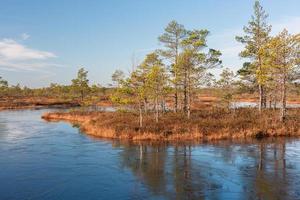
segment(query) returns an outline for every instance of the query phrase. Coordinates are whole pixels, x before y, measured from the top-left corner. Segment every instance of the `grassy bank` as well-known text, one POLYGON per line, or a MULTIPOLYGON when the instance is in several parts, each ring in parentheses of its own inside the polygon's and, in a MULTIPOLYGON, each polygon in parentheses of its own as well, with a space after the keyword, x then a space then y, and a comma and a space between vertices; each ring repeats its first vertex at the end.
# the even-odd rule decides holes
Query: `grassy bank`
POLYGON ((55 98, 41 97, 4 97, 0 98, 0 110, 19 109, 24 109, 45 108, 54 108, 59 107, 57 108, 63 107, 61 108, 78 106, 80 105, 78 102, 70 100, 59 99, 55 98))
POLYGON ((41 117, 46 120, 63 120, 80 125, 81 130, 86 133, 95 136, 105 138, 134 140, 169 141, 193 141, 195 140, 208 141, 230 139, 254 138, 292 136, 300 136, 300 109, 289 109, 289 118, 283 123, 274 117, 279 110, 266 110, 260 115, 256 109, 246 108, 237 109, 234 111, 228 111, 223 109, 209 108, 203 110, 193 112, 190 121, 183 114, 167 113, 161 116, 159 123, 155 123, 153 114, 144 116, 144 128, 139 128, 138 119, 137 114, 133 113, 105 112, 96 112, 78 111, 66 112, 46 113, 41 117))

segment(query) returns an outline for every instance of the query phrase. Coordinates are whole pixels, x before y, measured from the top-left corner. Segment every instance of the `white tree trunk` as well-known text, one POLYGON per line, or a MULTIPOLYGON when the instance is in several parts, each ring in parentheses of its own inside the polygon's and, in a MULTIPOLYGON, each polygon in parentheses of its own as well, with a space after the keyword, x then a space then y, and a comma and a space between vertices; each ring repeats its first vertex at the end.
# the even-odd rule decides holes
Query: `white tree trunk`
POLYGON ((284 74, 282 85, 281 88, 282 92, 281 103, 282 105, 280 115, 280 119, 283 123, 285 121, 286 115, 286 78, 284 74))
POLYGON ((143 126, 143 122, 142 109, 142 105, 140 101, 139 104, 139 125, 141 129, 143 126))
POLYGON ((158 103, 158 99, 156 96, 155 101, 155 120, 157 124, 159 120, 159 108, 158 103))

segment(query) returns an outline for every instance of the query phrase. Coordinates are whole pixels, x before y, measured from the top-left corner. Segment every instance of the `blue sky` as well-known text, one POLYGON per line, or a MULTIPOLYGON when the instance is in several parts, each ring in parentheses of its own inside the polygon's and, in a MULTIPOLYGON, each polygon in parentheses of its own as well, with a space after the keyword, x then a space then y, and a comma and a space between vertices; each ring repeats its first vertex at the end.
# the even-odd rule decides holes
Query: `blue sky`
MULTIPOLYGON (((99 83, 106 86, 110 81, 111 74, 117 69, 121 69, 126 72, 131 69, 133 57, 136 63, 142 60, 144 55, 153 49, 161 47, 157 39, 168 22, 174 19, 183 24, 188 29, 198 28, 196 29, 207 28, 211 33, 208 42, 211 48, 220 49, 223 53, 224 65, 235 70, 241 67, 242 60, 238 57, 238 53, 242 47, 234 39, 235 35, 242 33, 242 28, 248 21, 252 13, 254 0, 130 0, 25 0, 0 0, 0 75, 13 84, 19 83, 32 87, 45 86, 52 82, 69 84, 71 79, 76 76, 77 69, 82 66, 88 70, 91 83, 99 83)), ((273 33, 276 33, 285 27, 293 33, 300 32, 300 0, 261 0, 262 4, 270 16, 269 21, 273 26, 273 33)), ((218 75, 219 70, 213 71, 218 75)))

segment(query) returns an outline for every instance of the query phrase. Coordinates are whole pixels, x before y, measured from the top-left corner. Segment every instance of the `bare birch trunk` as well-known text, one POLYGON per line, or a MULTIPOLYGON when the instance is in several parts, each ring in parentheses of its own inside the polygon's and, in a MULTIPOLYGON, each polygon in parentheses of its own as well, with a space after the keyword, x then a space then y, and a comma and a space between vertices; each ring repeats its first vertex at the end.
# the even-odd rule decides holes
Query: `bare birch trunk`
POLYGON ((186 114, 187 113, 188 101, 188 90, 187 92, 188 88, 187 73, 185 70, 184 77, 184 97, 183 104, 184 102, 183 109, 186 114))
POLYGON ((147 98, 144 98, 144 110, 146 114, 148 111, 148 103, 147 98))
POLYGON ((280 114, 280 118, 281 122, 284 122, 286 117, 286 76, 284 75, 282 84, 281 88, 282 92, 281 103, 282 105, 280 114))
POLYGON ((265 95, 264 88, 263 89, 263 108, 267 108, 267 96, 265 95))
POLYGON ((175 103, 174 108, 174 110, 177 114, 178 108, 178 91, 177 76, 177 69, 175 69, 179 66, 177 66, 178 60, 178 44, 179 42, 177 38, 176 40, 175 56, 175 66, 174 70, 175 80, 175 92, 174 99, 175 103))
POLYGON ((84 97, 84 91, 82 89, 80 93, 81 93, 81 100, 83 103, 84 97))
POLYGON ((139 125, 141 129, 143 126, 143 121, 142 110, 142 106, 140 101, 139 104, 139 125))
POLYGON ((175 101, 174 110, 176 113, 178 110, 178 90, 177 83, 175 83, 175 88, 174 101, 175 101))
POLYGON ((166 103, 164 97, 163 98, 163 99, 161 103, 161 109, 164 114, 166 111, 166 103))
POLYGON ((190 109, 191 105, 190 106, 191 102, 191 85, 190 74, 190 70, 188 70, 187 75, 188 79, 187 80, 187 88, 188 86, 187 91, 188 89, 187 94, 188 92, 187 97, 187 118, 190 119, 190 113, 191 113, 190 109))
POLYGON ((158 103, 158 99, 156 96, 155 101, 155 112, 156 110, 155 115, 155 120, 157 124, 159 120, 158 117, 159 119, 159 114, 158 103))
POLYGON ((187 111, 187 116, 189 120, 190 118, 191 111, 190 108, 190 93, 188 96, 188 100, 187 111))
POLYGON ((260 113, 261 113, 263 105, 263 88, 261 84, 259 84, 259 103, 258 108, 260 113))
MULTIPOLYGON (((266 108, 266 98, 264 93, 264 89, 263 85, 259 82, 259 111, 261 114, 262 108, 266 108)), ((262 72, 262 66, 261 68, 262 62, 260 55, 258 58, 258 62, 259 66, 257 67, 259 67, 259 71, 262 72)))

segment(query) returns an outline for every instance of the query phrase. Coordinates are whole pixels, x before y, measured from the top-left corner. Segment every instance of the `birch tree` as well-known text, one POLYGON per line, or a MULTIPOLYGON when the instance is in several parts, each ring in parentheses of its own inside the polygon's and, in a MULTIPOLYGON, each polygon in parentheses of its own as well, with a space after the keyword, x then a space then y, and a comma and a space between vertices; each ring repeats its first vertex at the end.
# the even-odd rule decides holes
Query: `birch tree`
POLYGON ((229 68, 225 68, 220 75, 220 79, 217 82, 217 86, 222 89, 221 94, 222 92, 222 100, 225 102, 228 109, 230 108, 230 104, 233 98, 233 92, 235 80, 234 81, 235 75, 233 71, 232 72, 229 68))
POLYGON ((141 129, 143 126, 143 110, 146 114, 148 110, 148 101, 150 97, 151 92, 151 88, 149 88, 149 75, 151 71, 154 66, 161 67, 162 64, 161 61, 156 53, 151 53, 147 55, 146 56, 146 57, 142 63, 138 66, 136 70, 132 72, 129 78, 125 84, 126 84, 127 91, 131 98, 131 103, 135 103, 138 107, 139 113, 139 125, 141 129))
POLYGON ((153 99, 154 108, 155 112, 155 120, 157 124, 159 120, 159 104, 160 102, 163 103, 165 95, 166 95, 167 91, 167 76, 164 69, 162 64, 160 65, 153 65, 147 77, 147 86, 149 91, 150 97, 151 98, 153 99))

